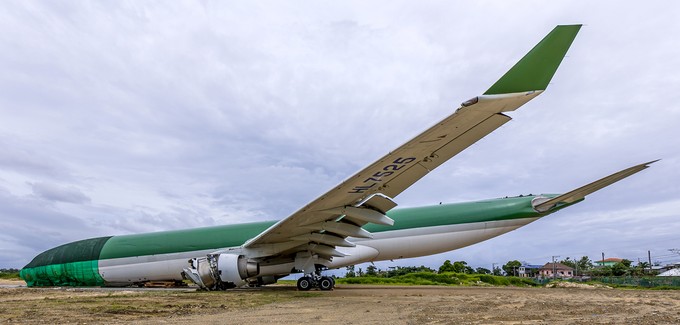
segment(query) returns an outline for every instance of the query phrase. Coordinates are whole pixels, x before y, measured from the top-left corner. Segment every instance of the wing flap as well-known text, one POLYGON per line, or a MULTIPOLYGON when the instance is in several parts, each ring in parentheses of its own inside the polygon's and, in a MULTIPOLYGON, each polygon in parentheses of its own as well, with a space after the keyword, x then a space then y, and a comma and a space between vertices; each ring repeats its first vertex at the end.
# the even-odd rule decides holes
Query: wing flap
POLYGON ((372 196, 367 200, 363 203, 361 205, 374 210, 380 212, 384 214, 388 211, 397 206, 397 204, 390 198, 385 195, 379 193, 372 196))
POLYGON ((369 208, 364 208, 349 206, 344 207, 326 210, 322 211, 336 215, 341 215, 357 224, 361 223, 363 224, 368 223, 372 223, 382 225, 392 226, 394 224, 394 220, 393 220, 382 213, 369 208))

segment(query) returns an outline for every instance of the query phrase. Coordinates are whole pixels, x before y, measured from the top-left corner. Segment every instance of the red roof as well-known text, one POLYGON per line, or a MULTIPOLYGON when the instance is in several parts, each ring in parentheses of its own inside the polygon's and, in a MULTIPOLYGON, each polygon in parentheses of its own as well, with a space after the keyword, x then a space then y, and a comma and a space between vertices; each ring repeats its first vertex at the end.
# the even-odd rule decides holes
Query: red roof
POLYGON ((618 258, 607 258, 603 260, 598 260, 598 262, 620 262, 624 259, 618 258))

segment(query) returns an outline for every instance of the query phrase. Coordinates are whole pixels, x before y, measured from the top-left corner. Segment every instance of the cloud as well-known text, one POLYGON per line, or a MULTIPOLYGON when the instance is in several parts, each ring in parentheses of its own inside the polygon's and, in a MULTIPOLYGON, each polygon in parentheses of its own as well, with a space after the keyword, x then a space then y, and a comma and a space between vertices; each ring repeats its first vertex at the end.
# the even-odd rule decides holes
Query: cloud
MULTIPOLYGON (((663 216, 668 202, 680 196, 677 185, 680 139, 677 128, 680 80, 672 69, 680 65, 680 50, 671 35, 680 34, 680 25, 673 15, 679 5, 653 1, 643 4, 614 2, 560 1, 538 6, 531 1, 510 4, 500 1, 469 3, 356 2, 299 4, 268 2, 227 3, 206 1, 199 6, 186 3, 49 3, 21 1, 0 3, 0 47, 13 50, 0 53, 0 185, 4 190, 0 207, 3 226, 13 222, 12 236, 0 238, 1 247, 13 247, 11 262, 3 251, 0 267, 15 267, 46 248, 87 237, 283 218, 352 174, 453 111, 459 103, 484 91, 553 27, 565 23, 586 23, 546 93, 511 115, 513 120, 436 170, 395 199, 402 207, 533 193, 566 191, 637 163, 664 158, 648 170, 602 191, 575 207, 487 243, 455 252, 484 263, 527 249, 527 258, 539 253, 526 238, 563 229, 562 216, 573 216, 574 228, 605 229, 613 234, 639 233, 640 239, 653 244, 657 236, 643 219, 626 218, 624 230, 615 220, 626 212, 648 206, 650 215, 663 216), (588 225, 586 215, 601 222, 588 225)), ((547 241, 541 247, 558 255, 565 242, 547 241)), ((668 217, 652 218, 656 230, 675 223, 668 217)), ((605 241, 610 248, 625 245, 611 236, 605 241)), ((577 233, 569 233, 574 241, 595 242, 577 233)), ((671 245, 666 240, 653 247, 671 245)))
POLYGON ((34 195, 43 199, 53 201, 80 204, 88 203, 92 200, 76 188, 71 186, 62 186, 54 184, 42 183, 33 183, 30 184, 34 195))

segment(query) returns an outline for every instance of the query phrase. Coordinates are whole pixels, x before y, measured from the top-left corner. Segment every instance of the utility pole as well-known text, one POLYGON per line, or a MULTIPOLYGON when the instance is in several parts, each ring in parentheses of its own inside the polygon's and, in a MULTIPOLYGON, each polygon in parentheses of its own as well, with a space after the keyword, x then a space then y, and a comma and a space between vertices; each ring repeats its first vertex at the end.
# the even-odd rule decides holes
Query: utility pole
POLYGON ((602 259, 601 266, 604 267, 605 257, 604 252, 602 252, 602 259))
POLYGON ((495 265, 498 263, 492 263, 492 267, 491 274, 494 275, 495 275, 495 265))
POLYGON ((557 257, 561 257, 559 256, 552 256, 553 273, 553 279, 556 279, 556 269, 555 258, 557 257))
POLYGON ((578 276, 578 262, 575 257, 574 262, 575 268, 574 277, 578 276))
POLYGON ((648 256, 649 268, 650 274, 652 270, 652 268, 651 252, 649 249, 648 251, 648 256))

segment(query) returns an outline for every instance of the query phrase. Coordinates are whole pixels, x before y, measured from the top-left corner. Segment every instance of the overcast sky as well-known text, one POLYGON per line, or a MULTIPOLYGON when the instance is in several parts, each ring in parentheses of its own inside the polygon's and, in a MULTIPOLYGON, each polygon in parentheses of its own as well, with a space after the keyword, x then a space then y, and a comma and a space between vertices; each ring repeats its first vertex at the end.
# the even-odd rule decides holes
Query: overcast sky
POLYGON ((511 115, 513 120, 430 174, 395 199, 403 207, 476 200, 522 194, 564 192, 624 168, 660 158, 651 168, 588 197, 584 202, 508 234, 465 249, 429 257, 382 263, 381 268, 398 265, 440 266, 445 259, 468 261, 470 265, 486 267, 516 259, 542 265, 554 255, 571 256, 646 258, 649 249, 655 262, 680 261, 667 249, 680 248, 680 42, 680 3, 663 1, 419 1, 415 2, 315 1, 113 1, 4 1, 0 2, 0 258, 0 267, 22 267, 37 254, 56 245, 86 238, 284 218, 325 191, 453 111, 463 101, 482 93, 557 24, 585 24, 546 92, 511 115))

